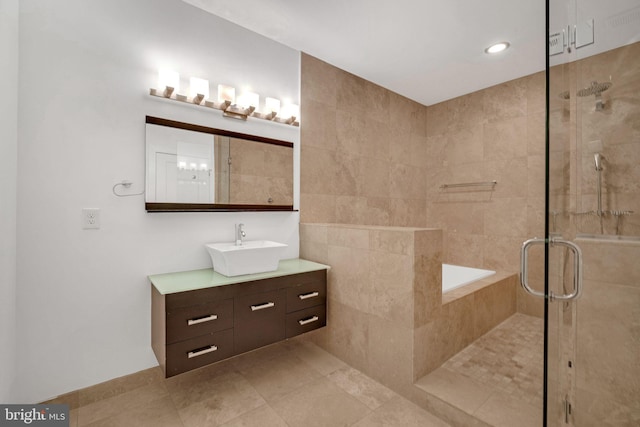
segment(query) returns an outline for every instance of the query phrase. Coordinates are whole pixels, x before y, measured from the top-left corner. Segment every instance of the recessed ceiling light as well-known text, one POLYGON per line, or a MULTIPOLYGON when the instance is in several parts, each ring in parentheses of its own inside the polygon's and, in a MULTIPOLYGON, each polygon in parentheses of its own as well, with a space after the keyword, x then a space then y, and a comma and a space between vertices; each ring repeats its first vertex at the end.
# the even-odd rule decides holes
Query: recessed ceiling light
POLYGON ((485 49, 485 53, 492 54, 498 53, 503 51, 507 49, 510 45, 508 42, 500 42, 495 44, 494 44, 489 47, 485 49))

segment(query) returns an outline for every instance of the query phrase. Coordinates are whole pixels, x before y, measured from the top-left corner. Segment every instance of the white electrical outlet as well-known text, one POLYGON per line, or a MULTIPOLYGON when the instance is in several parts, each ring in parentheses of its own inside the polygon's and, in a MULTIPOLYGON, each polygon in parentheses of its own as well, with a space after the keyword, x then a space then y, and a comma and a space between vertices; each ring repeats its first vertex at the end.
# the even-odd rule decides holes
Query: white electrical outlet
POLYGON ((83 229, 100 229, 100 209, 96 208, 82 208, 82 225, 83 229))

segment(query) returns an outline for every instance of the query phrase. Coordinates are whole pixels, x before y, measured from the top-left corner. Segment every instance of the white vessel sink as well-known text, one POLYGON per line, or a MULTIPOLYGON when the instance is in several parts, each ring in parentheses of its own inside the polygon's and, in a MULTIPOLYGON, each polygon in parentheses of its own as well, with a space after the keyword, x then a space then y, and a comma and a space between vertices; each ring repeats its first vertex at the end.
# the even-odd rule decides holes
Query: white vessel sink
POLYGON ((214 271, 229 277, 247 274, 252 274, 273 271, 277 270, 279 262, 282 258, 287 245, 285 244, 264 240, 256 241, 244 241, 241 245, 237 245, 233 242, 225 243, 211 243, 205 245, 212 259, 214 271))

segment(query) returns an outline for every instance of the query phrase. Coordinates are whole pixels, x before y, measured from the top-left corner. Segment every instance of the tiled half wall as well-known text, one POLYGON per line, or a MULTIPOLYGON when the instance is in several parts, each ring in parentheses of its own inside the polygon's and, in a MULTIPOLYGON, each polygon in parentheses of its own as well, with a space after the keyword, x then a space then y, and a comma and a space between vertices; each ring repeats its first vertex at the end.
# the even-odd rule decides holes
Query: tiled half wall
POLYGON ((459 292, 455 297, 443 297, 441 287, 441 269, 443 249, 442 230, 438 229, 313 223, 300 225, 300 257, 331 265, 328 276, 328 326, 311 334, 309 338, 328 351, 391 388, 408 396, 414 381, 430 372, 516 311, 516 275, 499 273, 492 279, 484 282, 470 293, 459 292))

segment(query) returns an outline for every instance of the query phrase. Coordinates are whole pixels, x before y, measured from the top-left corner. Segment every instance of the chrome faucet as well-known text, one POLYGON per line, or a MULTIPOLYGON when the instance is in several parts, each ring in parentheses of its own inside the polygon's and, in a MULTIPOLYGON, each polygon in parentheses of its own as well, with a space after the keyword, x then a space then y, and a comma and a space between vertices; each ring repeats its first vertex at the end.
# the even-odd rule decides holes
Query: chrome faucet
POLYGON ((246 235, 245 231, 243 230, 244 224, 240 223, 235 225, 235 232, 236 238, 235 245, 237 246, 241 246, 242 244, 242 239, 247 236, 246 235))

